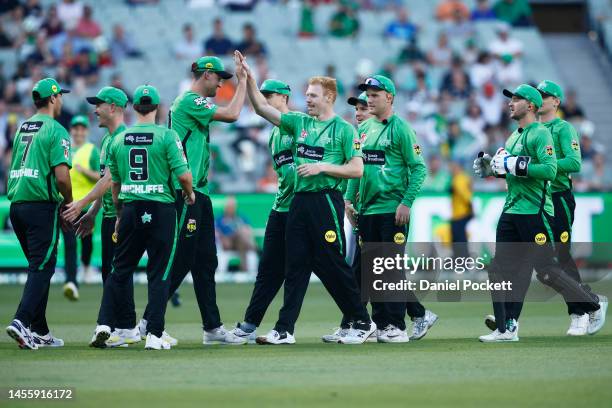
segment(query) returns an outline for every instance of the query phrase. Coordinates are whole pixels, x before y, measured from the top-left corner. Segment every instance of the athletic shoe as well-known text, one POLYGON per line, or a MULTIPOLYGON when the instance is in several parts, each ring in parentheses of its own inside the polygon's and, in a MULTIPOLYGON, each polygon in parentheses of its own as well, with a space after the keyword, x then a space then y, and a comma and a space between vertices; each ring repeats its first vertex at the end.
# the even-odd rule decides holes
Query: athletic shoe
POLYGON ((387 325, 383 330, 379 331, 377 338, 377 342, 382 343, 405 343, 409 342, 409 338, 407 332, 393 325, 387 325))
POLYGON ((349 328, 349 333, 345 336, 340 338, 339 343, 344 344, 360 344, 364 343, 367 339, 375 333, 377 328, 375 323, 373 321, 369 323, 370 324, 361 322, 357 322, 349 328))
POLYGON ((519 326, 517 321, 513 319, 509 319, 506 324, 506 330, 504 333, 500 333, 497 329, 488 335, 484 335, 479 337, 479 341, 484 342, 514 342, 519 341, 518 332, 519 326))
POLYGON ((272 330, 264 336, 260 336, 256 338, 256 343, 262 345, 269 345, 292 344, 296 343, 295 337, 291 334, 285 331, 285 332, 280 333, 276 330, 272 330))
POLYGON ((19 319, 14 319, 11 323, 6 329, 8 335, 16 341, 21 349, 30 349, 35 350, 39 348, 35 341, 29 329, 24 326, 19 319))
POLYGON ((132 329, 116 329, 112 332, 110 337, 106 342, 107 347, 126 347, 132 344, 137 343, 141 341, 141 337, 139 331, 140 330, 136 327, 132 329))
POLYGON ((204 330, 203 339, 203 344, 206 345, 220 344, 235 345, 241 345, 247 343, 247 339, 237 336, 230 331, 226 330, 223 325, 210 331, 204 330))
POLYGON ((34 341, 38 347, 64 347, 64 342, 62 339, 56 338, 49 332, 49 333, 43 336, 38 334, 34 332, 31 332, 34 341))
POLYGON ((148 350, 167 350, 171 349, 171 345, 160 337, 158 337, 151 333, 148 333, 146 339, 145 349, 148 350))
POLYGON ((571 321, 570 326, 567 332, 567 336, 582 336, 587 334, 587 330, 589 325, 589 315, 585 313, 581 315, 575 314, 571 314, 570 317, 571 321))
POLYGON ((77 301, 79 298, 79 294, 78 289, 75 283, 73 282, 67 282, 63 287, 63 293, 66 298, 71 301, 77 301))
POLYGON ((381 335, 382 331, 383 330, 377 330, 365 341, 368 342, 374 342, 374 343, 378 342, 378 336, 381 335))
POLYGON ((140 336, 142 340, 146 340, 147 334, 147 330, 146 332, 147 326, 147 320, 141 318, 137 326, 140 336))
POLYGON ((598 295, 600 308, 599 310, 593 312, 589 312, 589 323, 587 331, 589 335, 593 335, 602 329, 605 323, 607 307, 608 307, 608 298, 602 295, 598 295))
POLYGON ((255 344, 257 335, 256 334, 256 329, 251 332, 247 332, 243 330, 240 326, 240 323, 237 323, 236 327, 234 329, 230 330, 230 333, 237 337, 241 338, 246 339, 248 345, 249 344, 255 344))
POLYGON ((435 324, 438 319, 437 315, 429 310, 426 310, 424 317, 418 317, 413 319, 413 323, 412 332, 409 338, 411 340, 418 340, 424 337, 427 333, 430 328, 435 324))
POLYGON ((109 326, 105 325, 98 325, 95 330, 95 332, 89 345, 90 347, 101 348, 106 348, 107 346, 106 341, 110 338, 111 334, 111 330, 109 326))
POLYGON ((96 282, 96 275, 91 266, 84 266, 83 269, 82 279, 84 283, 91 284, 96 282))
POLYGON ((496 330, 497 326, 496 325, 496 319, 494 315, 489 315, 485 316, 485 322, 484 322, 487 327, 488 328, 493 331, 496 330))
POLYGON ((349 330, 348 328, 344 328, 338 327, 340 328, 336 328, 332 334, 323 335, 321 338, 324 343, 338 343, 340 342, 340 338, 345 336, 348 334, 349 330))
POLYGON ((175 338, 171 336, 165 331, 163 331, 162 334, 162 338, 165 342, 169 343, 172 347, 176 346, 178 344, 178 340, 175 338))

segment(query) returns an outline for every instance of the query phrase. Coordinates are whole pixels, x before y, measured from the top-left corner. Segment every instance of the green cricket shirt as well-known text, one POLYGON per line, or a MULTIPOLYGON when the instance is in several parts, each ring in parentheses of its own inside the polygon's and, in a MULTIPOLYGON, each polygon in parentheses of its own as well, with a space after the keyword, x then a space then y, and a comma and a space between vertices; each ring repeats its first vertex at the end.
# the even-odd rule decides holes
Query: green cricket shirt
POLYGON ((273 161, 273 167, 278 176, 278 189, 272 209, 281 212, 288 212, 289 208, 294 195, 294 187, 296 175, 296 168, 293 153, 294 136, 281 132, 280 127, 274 127, 271 134, 268 145, 273 161))
POLYGON ((71 146, 70 137, 65 128, 50 116, 45 114, 35 114, 20 126, 13 143, 12 159, 8 179, 8 199, 13 203, 40 201, 61 202, 63 198, 57 188, 55 176, 53 168, 64 163, 70 168, 72 164, 71 159, 71 146))
MULTIPOLYGON (((168 126, 176 132, 180 139, 192 173, 194 190, 209 195, 208 180, 208 174, 210 162, 210 141, 209 126, 218 107, 204 97, 191 91, 187 91, 175 99, 170 109, 168 126)), ((181 187, 176 179, 173 184, 177 189, 181 187)))
POLYGON ((360 213, 365 215, 389 213, 394 213, 400 203, 411 207, 427 175, 427 169, 414 131, 407 122, 394 114, 384 123, 375 118, 371 118, 365 121, 360 125, 358 130, 364 164, 364 172, 361 179, 350 180, 345 199, 354 202, 358 190, 360 200, 359 205, 360 213))
MULTIPOLYGON (((124 131, 126 128, 125 124, 120 124, 118 128, 112 134, 107 131, 102 140, 100 155, 100 176, 104 177, 105 168, 108 167, 108 151, 114 136, 124 131)), ((105 218, 112 218, 116 217, 116 209, 113 203, 111 188, 104 193, 102 200, 103 216, 105 218)))
POLYGON ((506 142, 505 148, 511 155, 532 157, 527 168, 527 177, 518 177, 510 174, 506 174, 507 190, 507 196, 503 211, 512 214, 538 214, 542 208, 550 215, 554 216, 554 209, 551 196, 550 185, 556 174, 557 166, 552 136, 546 127, 542 123, 535 122, 525 127, 515 130, 506 142))
POLYGON ((171 176, 178 177, 190 170, 183 152, 182 145, 178 136, 173 130, 153 124, 136 124, 113 138, 109 151, 109 166, 113 182, 121 182, 121 189, 118 199, 127 202, 139 200, 173 203, 175 199, 175 190, 171 181, 171 176))
POLYGON ((542 123, 550 132, 552 136, 554 149, 557 159, 557 171, 556 176, 551 185, 551 193, 569 190, 572 188, 570 173, 575 173, 580 171, 581 167, 581 154, 578 134, 573 126, 568 122, 559 118, 556 118, 549 122, 542 123))

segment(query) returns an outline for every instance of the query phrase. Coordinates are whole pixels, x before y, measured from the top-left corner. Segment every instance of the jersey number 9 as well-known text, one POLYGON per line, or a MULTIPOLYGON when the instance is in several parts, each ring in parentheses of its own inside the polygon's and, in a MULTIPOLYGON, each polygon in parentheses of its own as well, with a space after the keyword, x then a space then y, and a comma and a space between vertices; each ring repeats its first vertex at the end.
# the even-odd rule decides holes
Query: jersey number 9
POLYGON ((132 148, 129 153, 129 157, 130 169, 129 176, 131 181, 144 181, 148 180, 148 151, 143 148, 132 148))

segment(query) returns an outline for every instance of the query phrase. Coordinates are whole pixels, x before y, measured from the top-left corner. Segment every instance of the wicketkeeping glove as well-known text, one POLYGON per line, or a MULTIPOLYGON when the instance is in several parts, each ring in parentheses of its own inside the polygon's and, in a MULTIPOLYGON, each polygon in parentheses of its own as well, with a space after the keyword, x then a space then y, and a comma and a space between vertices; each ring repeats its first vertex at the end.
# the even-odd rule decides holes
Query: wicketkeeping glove
POLYGON ((484 178, 495 175, 494 174, 491 167, 491 163, 492 157, 488 154, 481 151, 478 155, 478 157, 474 160, 473 165, 473 169, 476 175, 482 178, 484 178))
POLYGON ((510 174, 519 177, 527 177, 528 173, 528 165, 531 159, 529 156, 515 156, 511 155, 503 148, 499 148, 491 162, 492 169, 495 176, 502 176, 506 174, 510 174))

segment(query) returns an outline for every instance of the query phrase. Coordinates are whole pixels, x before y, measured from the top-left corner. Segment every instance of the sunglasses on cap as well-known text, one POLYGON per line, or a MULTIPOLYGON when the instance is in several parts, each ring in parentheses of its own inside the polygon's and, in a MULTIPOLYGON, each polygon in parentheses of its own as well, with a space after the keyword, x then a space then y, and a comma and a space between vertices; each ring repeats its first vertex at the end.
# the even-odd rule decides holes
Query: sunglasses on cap
POLYGON ((377 79, 372 77, 365 79, 365 85, 370 86, 377 87, 383 89, 384 89, 384 87, 382 83, 377 79))

